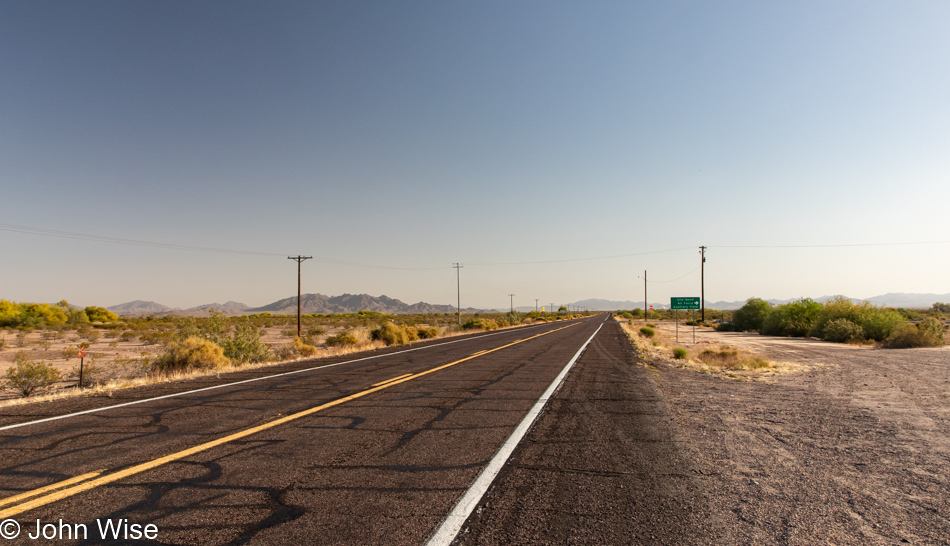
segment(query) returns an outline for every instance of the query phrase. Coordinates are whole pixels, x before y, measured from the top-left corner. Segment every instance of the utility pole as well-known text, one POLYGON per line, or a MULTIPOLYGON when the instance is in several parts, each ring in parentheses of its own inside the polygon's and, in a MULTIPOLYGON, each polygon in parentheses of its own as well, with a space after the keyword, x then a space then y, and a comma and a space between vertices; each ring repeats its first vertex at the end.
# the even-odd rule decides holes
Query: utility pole
POLYGON ((300 305, 301 299, 301 263, 308 259, 312 259, 312 256, 302 256, 298 255, 297 257, 288 257, 288 259, 296 261, 298 264, 298 287, 297 310, 297 338, 301 337, 301 309, 300 305))
POLYGON ((460 270, 463 266, 460 265, 460 263, 453 263, 453 269, 454 267, 457 271, 457 309, 458 325, 461 326, 461 319, 460 296, 460 270))
POLYGON ((510 297, 510 312, 513 313, 513 296, 516 294, 508 294, 510 297))
POLYGON ((648 311, 647 288, 647 271, 645 270, 643 275, 644 285, 644 321, 646 324, 648 317, 648 311))
POLYGON ((704 246, 700 246, 701 256, 702 256, 701 261, 701 322, 705 323, 704 314, 705 309, 704 302, 704 264, 706 260, 704 254, 706 247, 704 246))
POLYGON ((536 314, 538 311, 538 301, 540 300, 536 298, 535 300, 536 302, 536 314))

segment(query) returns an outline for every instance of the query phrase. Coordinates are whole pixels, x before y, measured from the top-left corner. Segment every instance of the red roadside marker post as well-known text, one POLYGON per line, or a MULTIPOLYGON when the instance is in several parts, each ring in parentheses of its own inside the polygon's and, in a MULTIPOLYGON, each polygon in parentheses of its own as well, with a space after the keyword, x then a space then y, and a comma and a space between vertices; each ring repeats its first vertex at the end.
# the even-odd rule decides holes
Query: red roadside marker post
POLYGON ((80 358, 80 367, 78 388, 82 389, 83 381, 83 370, 84 358, 86 355, 85 348, 80 345, 78 355, 80 358))

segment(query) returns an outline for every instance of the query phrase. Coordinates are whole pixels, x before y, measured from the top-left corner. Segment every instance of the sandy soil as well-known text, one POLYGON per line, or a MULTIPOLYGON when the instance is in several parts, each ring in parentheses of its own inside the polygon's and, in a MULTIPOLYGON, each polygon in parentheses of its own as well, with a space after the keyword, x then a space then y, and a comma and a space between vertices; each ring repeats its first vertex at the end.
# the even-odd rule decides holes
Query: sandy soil
MULTIPOLYGON (((716 373, 703 373, 672 359, 659 348, 646 357, 701 473, 711 504, 732 535, 730 542, 749 544, 950 544, 950 347, 927 349, 881 349, 752 334, 722 333, 697 329, 696 342, 727 344, 758 352, 770 359, 800 366, 794 373, 748 372, 733 378, 716 373)), ((673 324, 658 324, 658 336, 669 336, 673 324)))
MULTIPOLYGON (((19 398, 20 394, 4 385, 7 369, 13 366, 16 354, 22 350, 30 360, 47 362, 62 374, 62 380, 37 393, 52 393, 75 386, 78 379, 79 358, 74 356, 64 357, 63 350, 67 348, 76 348, 80 342, 89 342, 73 330, 66 330, 58 333, 45 330, 35 330, 19 338, 17 330, 0 330, 0 336, 4 341, 4 347, 0 348, 0 401, 19 398)), ((136 338, 124 342, 118 338, 122 331, 109 332, 104 330, 99 332, 99 339, 89 345, 84 363, 98 369, 96 380, 111 381, 127 379, 143 376, 145 371, 142 365, 146 358, 153 359, 164 351, 163 345, 146 343, 136 338)), ((290 344, 293 338, 286 335, 287 326, 275 326, 264 330, 260 340, 274 349, 290 344)), ((336 333, 343 328, 330 328, 327 334, 317 336, 316 340, 319 344, 328 336, 336 333)), ((332 352, 325 347, 319 347, 314 357, 327 356, 332 352)), ((363 344, 360 349, 374 348, 368 344, 363 344)))

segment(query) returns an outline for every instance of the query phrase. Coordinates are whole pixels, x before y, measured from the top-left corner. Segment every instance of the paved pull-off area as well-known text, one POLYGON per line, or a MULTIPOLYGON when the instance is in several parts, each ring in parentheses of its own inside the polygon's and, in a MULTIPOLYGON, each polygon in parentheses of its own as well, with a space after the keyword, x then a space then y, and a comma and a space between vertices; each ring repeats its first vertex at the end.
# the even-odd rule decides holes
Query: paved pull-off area
POLYGON ((788 341, 755 336, 765 352, 774 344, 786 359, 799 357, 823 365, 765 380, 730 379, 674 366, 673 362, 637 354, 618 324, 603 316, 541 325, 116 392, 114 398, 81 398, 3 408, 0 420, 0 530, 6 538, 18 524, 20 534, 9 543, 31 544, 38 525, 57 540, 84 527, 79 543, 99 543, 102 521, 154 526, 156 544, 426 544, 486 476, 495 476, 483 497, 477 493, 454 541, 467 544, 842 544, 950 544, 950 418, 950 349, 887 351, 802 342, 789 350, 788 341), (496 476, 488 472, 519 431, 526 432, 496 476))

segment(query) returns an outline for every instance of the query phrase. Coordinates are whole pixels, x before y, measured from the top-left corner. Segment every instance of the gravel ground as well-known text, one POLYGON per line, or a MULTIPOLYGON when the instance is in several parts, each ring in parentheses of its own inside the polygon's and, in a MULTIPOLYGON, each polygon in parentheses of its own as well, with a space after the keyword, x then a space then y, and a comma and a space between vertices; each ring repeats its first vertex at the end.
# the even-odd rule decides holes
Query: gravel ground
MULTIPOLYGON (((647 358, 681 435, 686 441, 717 521, 724 522, 734 544, 950 544, 950 348, 889 350, 747 334, 719 334, 705 330, 697 341, 718 341, 756 351, 771 359, 808 365, 800 373, 770 374, 757 381, 746 375, 736 379, 679 367, 671 360, 647 358)), ((706 538, 697 537, 696 543, 717 542, 706 538)))

